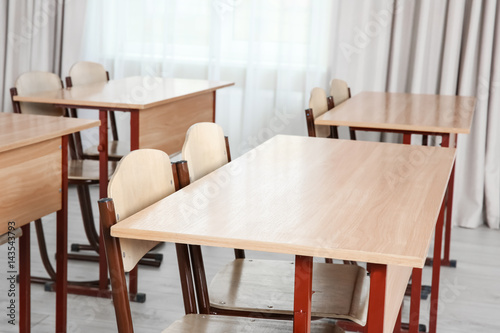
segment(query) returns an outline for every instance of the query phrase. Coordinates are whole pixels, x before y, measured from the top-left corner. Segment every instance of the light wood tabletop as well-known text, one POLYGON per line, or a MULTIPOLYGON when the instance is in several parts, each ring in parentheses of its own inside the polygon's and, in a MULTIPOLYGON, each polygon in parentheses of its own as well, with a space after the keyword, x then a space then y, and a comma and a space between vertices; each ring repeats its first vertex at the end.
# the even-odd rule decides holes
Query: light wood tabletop
POLYGON ((476 102, 476 97, 440 95, 375 92, 362 92, 315 119, 315 125, 345 126, 383 130, 409 131, 435 133, 458 133, 469 134, 476 102))
POLYGON ((115 109, 119 108, 128 109, 145 109, 195 96, 233 85, 233 82, 226 82, 188 79, 168 78, 141 76, 135 76, 116 80, 88 85, 77 86, 69 88, 54 91, 50 91, 28 96, 15 96, 14 100, 22 102, 31 102, 68 105, 115 109))
POLYGON ((414 267, 423 267, 455 155, 455 149, 451 149, 366 142, 355 142, 280 135, 167 198, 124 220, 112 228, 112 236, 256 250, 414 267))
POLYGON ((96 120, 90 120, 47 116, 16 114, 0 112, 0 152, 6 151, 36 143, 94 127, 99 126, 100 121, 96 120))
MULTIPOLYGON (((278 135, 246 154, 177 192, 113 226, 110 233, 116 237, 162 241, 293 254, 298 258, 322 257, 358 261, 386 265, 382 288, 377 277, 372 283, 370 298, 374 308, 382 307, 383 332, 392 332, 413 266, 423 267, 441 206, 455 156, 455 149, 338 140, 278 135), (385 301, 374 294, 382 289, 385 301)), ((381 332, 378 327, 370 326, 367 332, 381 332)))

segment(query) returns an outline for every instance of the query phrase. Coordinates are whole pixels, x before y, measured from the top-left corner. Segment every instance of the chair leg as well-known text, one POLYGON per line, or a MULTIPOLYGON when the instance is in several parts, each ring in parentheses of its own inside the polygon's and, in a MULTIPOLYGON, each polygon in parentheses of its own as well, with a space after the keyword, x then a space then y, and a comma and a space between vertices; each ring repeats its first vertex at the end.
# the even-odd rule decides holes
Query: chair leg
POLYGON ((245 259, 245 251, 241 249, 234 249, 235 257, 235 259, 245 259))
POLYGON ((356 134, 355 130, 349 129, 350 133, 350 139, 355 141, 356 139, 356 134))
POLYGON ((423 146, 427 146, 428 144, 428 135, 423 135, 422 138, 422 144, 423 146))
POLYGON ((83 185, 79 184, 81 185, 77 185, 77 189, 85 233, 89 242, 89 245, 73 244, 71 246, 71 250, 77 252, 81 250, 92 250, 99 254, 99 237, 97 231, 95 227, 93 216, 90 195, 88 185, 83 185))
MULTIPOLYGON (((50 282, 56 282, 56 272, 53 267, 50 261, 47 249, 42 222, 40 218, 35 221, 35 226, 38 243, 40 255, 43 265, 49 276, 48 278, 46 277, 31 276, 31 283, 40 283, 44 284, 50 282)), ((68 281, 69 284, 78 285, 97 285, 99 281, 95 280, 96 281, 68 281)))

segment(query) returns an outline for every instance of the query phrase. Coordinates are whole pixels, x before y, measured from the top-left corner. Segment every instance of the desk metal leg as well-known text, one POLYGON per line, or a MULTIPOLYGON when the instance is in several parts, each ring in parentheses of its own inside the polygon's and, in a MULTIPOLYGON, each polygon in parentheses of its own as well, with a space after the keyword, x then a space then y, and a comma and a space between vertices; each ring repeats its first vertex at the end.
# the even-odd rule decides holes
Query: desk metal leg
POLYGON ((311 324, 311 308, 312 286, 312 280, 313 258, 311 257, 297 255, 295 261, 295 277, 294 300, 294 314, 293 333, 309 333, 311 324))
POLYGON ((19 271, 20 275, 19 286, 20 289, 19 294, 20 301, 19 308, 19 332, 24 333, 30 333, 30 315, 31 311, 30 300, 30 250, 30 224, 27 224, 22 227, 23 236, 19 238, 19 254, 20 258, 19 265, 19 271))
POLYGON ((411 133, 404 133, 403 136, 403 144, 405 144, 410 145, 411 143, 411 133))
POLYGON ((414 268, 412 272, 412 278, 411 301, 410 309, 409 326, 409 333, 418 333, 419 331, 420 304, 421 296, 422 269, 418 268, 414 268))
MULTIPOLYGON (((108 128, 107 121, 108 119, 106 110, 99 110, 99 118, 101 122, 99 129, 99 148, 98 146, 99 154, 99 198, 107 198, 108 170, 108 128)), ((99 268, 99 291, 105 291, 108 287, 108 276, 104 242, 102 234, 102 230, 100 230, 99 245, 99 255, 100 259, 99 268)))
MULTIPOLYGON (((454 163, 450 177, 447 190, 446 201, 447 205, 446 207, 445 232, 444 246, 443 257, 441 261, 441 266, 456 267, 457 263, 456 260, 451 260, 450 257, 451 232, 452 226, 452 217, 453 201, 454 185, 455 167, 455 163, 454 163)), ((450 147, 450 138, 450 134, 444 134, 442 136, 442 147, 450 147)), ((427 258, 425 266, 433 266, 433 259, 427 258)), ((456 134, 451 134, 454 135, 454 143, 453 147, 456 147, 457 138, 456 134)))
POLYGON ((393 332, 394 333, 401 333, 402 329, 402 325, 401 318, 402 315, 403 303, 400 308, 393 332))
POLYGON ((67 152, 68 142, 68 137, 64 136, 62 139, 62 173, 61 196, 61 208, 57 213, 57 235, 58 235, 56 243, 57 252, 56 265, 56 332, 66 332, 67 324, 67 243, 68 227, 67 223, 68 201, 68 167, 68 156, 67 152))
POLYGON ((440 269, 441 265, 441 253, 442 243, 445 201, 443 200, 436 227, 435 232, 434 249, 434 253, 432 273, 432 286, 431 297, 430 310, 429 329, 429 333, 436 333, 439 296, 440 269))
POLYGON ((365 329, 365 333, 377 333, 384 332, 384 320, 385 300, 386 286, 387 266, 380 264, 368 264, 368 268, 370 275, 370 290, 367 323, 365 329))
POLYGON ((453 201, 454 183, 455 167, 454 163, 450 178, 448 188, 447 200, 446 217, 445 233, 444 248, 444 255, 443 259, 441 263, 442 266, 456 267, 456 260, 450 260, 450 245, 451 241, 452 215, 453 201))
MULTIPOLYGON (((130 115, 131 121, 130 119, 131 125, 131 151, 139 149, 139 111, 135 110, 136 111, 131 111, 130 115)), ((136 300, 138 296, 138 265, 136 265, 133 270, 129 271, 129 296, 132 301, 136 300)), ((145 300, 145 295, 140 295, 140 301, 145 300)))

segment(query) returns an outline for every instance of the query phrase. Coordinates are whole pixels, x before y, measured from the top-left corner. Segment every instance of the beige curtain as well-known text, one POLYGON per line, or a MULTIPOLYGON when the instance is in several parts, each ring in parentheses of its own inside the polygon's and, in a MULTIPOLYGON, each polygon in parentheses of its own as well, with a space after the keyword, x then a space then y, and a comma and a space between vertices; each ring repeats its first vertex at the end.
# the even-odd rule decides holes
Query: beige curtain
MULTIPOLYGON (((171 1, 167 3, 160 0, 144 2, 109 0, 66 1, 63 20, 63 0, 8 0, 0 2, 0 57, 0 103, 3 111, 12 110, 8 90, 20 73, 31 70, 48 70, 65 76, 73 62, 80 60, 91 60, 103 63, 115 78, 139 74, 236 81, 236 87, 223 90, 218 95, 217 120, 229 135, 235 156, 278 133, 306 135, 304 112, 311 89, 316 86, 327 88, 330 78, 342 78, 348 82, 354 94, 367 90, 443 94, 473 95, 477 97, 477 104, 471 135, 459 135, 455 189, 454 224, 466 227, 476 227, 485 223, 494 228, 499 228, 500 202, 499 120, 500 94, 499 5, 497 0, 285 0, 171 1), (119 18, 128 23, 123 26, 118 23, 119 18), (58 43, 63 37, 62 53, 58 43)), ((396 135, 381 135, 373 133, 360 133, 360 139, 395 141, 401 139, 396 135)))
POLYGON ((16 78, 24 72, 34 70, 52 71, 56 73, 60 72, 60 45, 62 30, 62 12, 63 2, 51 0, 9 0, 2 2, 0 17, 3 24, 0 28, 0 33, 3 37, 2 44, 3 48, 1 58, 4 69, 1 88, 2 93, 1 98, 3 111, 12 111, 8 88, 13 86, 16 78))
MULTIPOLYGON (((500 92, 499 86, 500 50, 499 5, 497 0, 444 0, 350 1, 336 1, 333 9, 331 30, 333 34, 331 50, 330 77, 339 77, 348 81, 354 93, 365 90, 477 96, 477 104, 470 135, 459 135, 456 172, 453 221, 455 225, 472 228, 486 223, 493 228, 499 228, 500 194, 499 114, 500 92)), ((376 134, 360 134, 362 138, 375 140, 381 138, 376 134)), ((391 141, 398 140, 398 136, 387 136, 382 139, 391 141)))

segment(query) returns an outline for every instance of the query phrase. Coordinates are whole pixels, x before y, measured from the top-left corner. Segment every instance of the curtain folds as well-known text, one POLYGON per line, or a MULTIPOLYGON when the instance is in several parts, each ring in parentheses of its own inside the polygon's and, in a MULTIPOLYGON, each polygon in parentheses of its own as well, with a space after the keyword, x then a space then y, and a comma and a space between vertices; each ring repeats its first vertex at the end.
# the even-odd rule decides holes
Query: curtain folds
MULTIPOLYGON (((498 2, 494 0, 433 0, 291 1, 235 0, 195 1, 151 1, 138 5, 133 1, 105 1, 88 0, 86 43, 87 58, 104 63, 114 77, 142 74, 235 81, 237 87, 221 90, 218 94, 217 120, 229 136, 236 156, 278 133, 306 134, 303 110, 307 104, 309 92, 315 85, 327 89, 331 78, 342 78, 348 82, 354 94, 366 90, 478 96, 471 135, 460 135, 456 166, 454 223, 464 227, 476 227, 486 222, 491 228, 499 228, 500 197, 498 105, 500 97, 499 82, 498 2), (128 22, 128 27, 118 28, 117 16, 128 22)), ((391 141, 400 141, 398 135, 359 132, 360 139, 391 141)))
MULTIPOLYGON (((492 228, 500 228, 500 128, 500 32, 498 0, 270 0, 168 0, 106 0, 67 1, 62 22, 62 0, 9 0, 0 3, 0 45, 4 45, 4 52, 0 52, 0 70, 2 77, 0 101, 4 111, 11 109, 8 89, 20 73, 29 70, 49 70, 65 76, 73 62, 83 60, 100 62, 109 70, 112 78, 140 75, 193 78, 236 82, 234 87, 220 90, 217 95, 217 119, 230 139, 232 152, 236 157, 276 134, 306 135, 304 112, 312 88, 317 86, 327 89, 332 77, 347 80, 353 95, 364 90, 477 96, 477 102, 471 134, 459 135, 455 177, 454 224, 472 228, 485 223, 492 228), (62 31, 64 26, 62 57, 58 49, 62 31), (49 3, 58 5, 48 11, 49 3)), ((400 135, 383 135, 376 133, 359 133, 358 138, 367 140, 400 141, 400 135)), ((125 112, 118 116, 121 137, 126 139, 129 119, 125 112)), ((349 137, 343 128, 340 136, 349 137)))
POLYGON ((18 76, 25 72, 35 70, 51 71, 60 74, 61 54, 61 37, 63 29, 63 10, 64 0, 7 0, 0 3, 0 42, 3 47, 0 57, 2 69, 2 79, 0 86, 2 92, 0 102, 3 111, 12 111, 9 91, 18 76))

